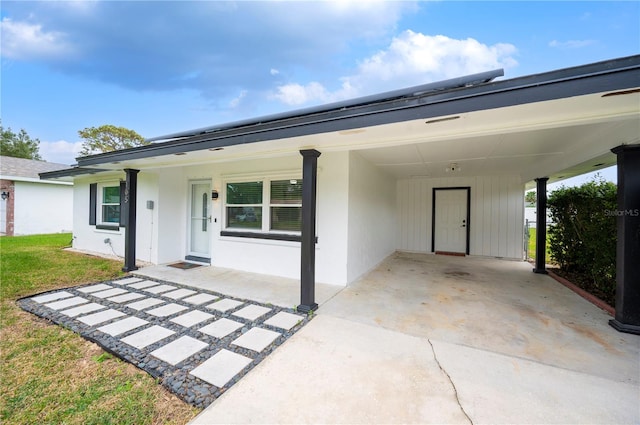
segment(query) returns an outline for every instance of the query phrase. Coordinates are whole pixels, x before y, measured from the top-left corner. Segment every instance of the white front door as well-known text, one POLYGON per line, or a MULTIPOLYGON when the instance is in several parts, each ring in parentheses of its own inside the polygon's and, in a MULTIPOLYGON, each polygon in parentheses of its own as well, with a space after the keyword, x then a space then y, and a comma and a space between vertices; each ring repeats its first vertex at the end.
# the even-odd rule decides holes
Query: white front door
POLYGON ((196 257, 203 259, 210 259, 210 239, 211 217, 211 186, 209 181, 191 181, 190 185, 189 226, 189 256, 196 257))
POLYGON ((434 234, 434 251, 438 252, 459 253, 465 254, 467 252, 468 208, 468 189, 435 189, 434 194, 435 210, 434 224, 433 228, 434 234))

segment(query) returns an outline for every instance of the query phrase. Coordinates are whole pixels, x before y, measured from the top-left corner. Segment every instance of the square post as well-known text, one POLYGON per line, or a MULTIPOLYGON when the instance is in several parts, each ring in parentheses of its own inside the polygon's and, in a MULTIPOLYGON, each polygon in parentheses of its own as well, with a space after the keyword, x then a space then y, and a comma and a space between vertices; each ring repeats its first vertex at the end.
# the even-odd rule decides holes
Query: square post
POLYGON ((136 214, 137 192, 137 175, 140 170, 130 169, 125 169, 126 177, 126 183, 124 191, 124 199, 121 200, 122 209, 121 214, 125 219, 124 223, 126 223, 125 228, 124 266, 122 270, 126 272, 137 270, 136 263, 136 214))
POLYGON ((640 335, 640 145, 622 145, 611 150, 617 157, 617 170, 618 174, 617 191, 617 209, 615 213, 617 220, 616 279, 615 318, 608 322, 617 331, 640 335))
POLYGON ((546 243, 547 193, 546 184, 547 186, 548 177, 544 177, 535 179, 537 185, 536 192, 536 256, 535 267, 533 270, 534 273, 547 274, 546 267, 546 243))
POLYGON ((307 313, 317 309, 318 305, 315 301, 315 251, 316 229, 316 194, 317 172, 317 158, 322 154, 318 151, 313 149, 299 151, 303 158, 302 208, 301 243, 301 301, 297 308, 299 311, 307 313))

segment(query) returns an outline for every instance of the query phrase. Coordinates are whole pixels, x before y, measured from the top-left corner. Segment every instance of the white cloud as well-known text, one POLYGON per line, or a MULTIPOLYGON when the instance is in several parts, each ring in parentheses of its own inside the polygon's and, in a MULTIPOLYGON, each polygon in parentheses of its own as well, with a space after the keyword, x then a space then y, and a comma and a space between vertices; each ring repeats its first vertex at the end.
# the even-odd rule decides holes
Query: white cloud
POLYGON ((270 70, 270 74, 273 76, 278 75, 280 73, 279 70, 275 69, 276 68, 271 68, 270 70))
POLYGON ((559 48, 569 48, 569 49, 586 47, 592 45, 597 41, 593 40, 570 40, 562 42, 556 40, 552 40, 549 44, 550 47, 559 48))
POLYGON ((2 56, 6 58, 20 60, 38 58, 53 58, 62 56, 71 52, 71 46, 65 41, 66 37, 64 33, 55 31, 44 31, 42 25, 25 22, 17 21, 4 17, 0 23, 0 30, 2 33, 2 39, 1 44, 2 56))
POLYGON ((42 158, 47 161, 50 162, 70 165, 76 163, 75 158, 77 157, 82 146, 82 142, 70 142, 63 140, 52 142, 41 141, 39 147, 39 152, 42 158))
POLYGON ((238 96, 230 101, 229 104, 229 105, 231 108, 235 108, 239 106, 240 102, 245 98, 248 92, 247 90, 242 90, 238 96))
POLYGON ((311 102, 325 102, 339 100, 457 77, 499 68, 510 68, 516 66, 518 62, 513 57, 518 51, 512 44, 502 43, 487 45, 471 38, 462 40, 450 38, 442 35, 430 36, 408 30, 393 39, 388 48, 377 53, 361 61, 355 74, 340 78, 341 84, 340 88, 334 91, 330 91, 320 83, 314 82, 304 85, 297 83, 290 83, 278 87, 273 97, 288 105, 299 105, 311 102))

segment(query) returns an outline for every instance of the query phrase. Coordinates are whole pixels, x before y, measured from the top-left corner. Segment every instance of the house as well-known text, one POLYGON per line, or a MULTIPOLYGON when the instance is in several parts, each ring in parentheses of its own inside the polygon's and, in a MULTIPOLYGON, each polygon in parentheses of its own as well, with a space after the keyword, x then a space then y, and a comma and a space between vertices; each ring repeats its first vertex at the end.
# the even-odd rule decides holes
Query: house
POLYGON ((67 232, 71 231, 73 224, 72 214, 73 210, 73 183, 39 179, 39 173, 67 169, 68 165, 28 159, 0 156, 0 233, 7 236, 67 232))
MULTIPOLYGON (((151 139, 151 145, 78 158, 77 168, 41 174, 44 179, 74 181, 74 248, 111 254, 112 250, 124 257, 125 270, 135 270, 135 259, 161 264, 184 259, 234 269, 301 279, 301 309, 314 310, 314 281, 347 286, 395 251, 496 257, 519 261, 523 259, 524 191, 535 186, 538 194, 537 211, 546 211, 546 184, 618 163, 621 212, 638 208, 640 189, 640 56, 633 56, 501 81, 502 71, 498 70, 296 111, 181 132, 151 139)), ((632 215, 619 216, 619 306, 613 326, 631 332, 640 330, 639 218, 632 215)), ((539 247, 544 250, 545 232, 538 231, 539 247)), ((545 274, 544 261, 533 270, 545 274)))

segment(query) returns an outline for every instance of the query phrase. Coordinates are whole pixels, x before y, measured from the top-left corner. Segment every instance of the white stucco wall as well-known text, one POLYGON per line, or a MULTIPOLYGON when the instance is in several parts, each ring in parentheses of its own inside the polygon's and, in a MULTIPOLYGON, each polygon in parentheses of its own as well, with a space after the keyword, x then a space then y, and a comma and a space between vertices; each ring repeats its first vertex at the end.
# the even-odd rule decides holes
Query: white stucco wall
POLYGON ((395 179, 363 158, 357 152, 351 152, 349 158, 349 185, 348 240, 348 281, 351 282, 370 270, 389 255, 395 251, 396 211, 395 179))
POLYGON ((73 226, 72 212, 73 208, 73 186, 66 184, 59 184, 15 181, 14 204, 14 235, 24 235, 69 232, 73 226))
MULTIPOLYGON (((125 229, 113 230, 98 229, 93 225, 89 225, 89 187, 91 183, 102 183, 111 182, 116 183, 125 178, 124 173, 105 174, 92 177, 76 179, 74 187, 73 218, 73 247, 81 250, 120 257, 124 257, 124 243, 125 229), (105 239, 109 239, 110 243, 105 243, 105 239)), ((137 201, 136 205, 137 211, 137 221, 136 258, 143 261, 157 263, 158 259, 157 245, 154 241, 158 234, 158 207, 151 210, 146 209, 146 200, 153 200, 157 206, 158 192, 158 175, 154 172, 138 173, 137 201)))
POLYGON ((431 252, 432 218, 432 189, 442 187, 471 187, 470 211, 471 220, 469 250, 471 255, 499 257, 518 259, 523 259, 523 237, 524 205, 523 201, 524 185, 517 176, 486 176, 482 177, 469 177, 422 179, 400 179, 397 184, 398 230, 397 246, 399 250, 415 252, 431 252))

